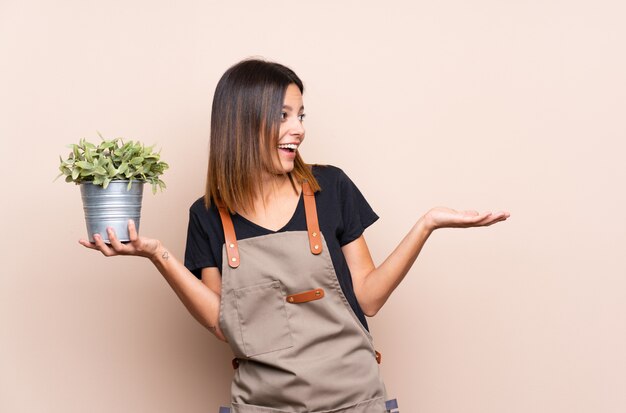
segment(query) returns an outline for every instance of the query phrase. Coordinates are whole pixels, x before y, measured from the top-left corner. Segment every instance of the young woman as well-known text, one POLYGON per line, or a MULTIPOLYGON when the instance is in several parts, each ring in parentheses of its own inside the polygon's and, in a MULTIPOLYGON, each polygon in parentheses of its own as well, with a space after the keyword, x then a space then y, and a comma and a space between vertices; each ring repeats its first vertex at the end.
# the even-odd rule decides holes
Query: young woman
POLYGON ((191 206, 184 266, 159 240, 138 236, 133 221, 129 222, 130 242, 123 245, 109 229, 109 246, 98 236, 93 244, 83 240, 78 241, 86 247, 98 250, 106 256, 135 255, 150 258, 193 316, 219 339, 228 342, 235 356, 231 406, 234 412, 245 413, 313 412, 382 413, 391 409, 379 370, 380 354, 375 351, 365 318, 376 314, 410 269, 430 234, 438 228, 487 226, 509 218, 509 212, 482 213, 435 207, 423 215, 385 261, 375 267, 362 232, 379 218, 355 185, 340 168, 330 165, 306 164, 300 155, 299 148, 305 138, 302 82, 291 69, 276 63, 249 58, 227 69, 217 86, 212 106, 211 135, 206 193, 191 206))

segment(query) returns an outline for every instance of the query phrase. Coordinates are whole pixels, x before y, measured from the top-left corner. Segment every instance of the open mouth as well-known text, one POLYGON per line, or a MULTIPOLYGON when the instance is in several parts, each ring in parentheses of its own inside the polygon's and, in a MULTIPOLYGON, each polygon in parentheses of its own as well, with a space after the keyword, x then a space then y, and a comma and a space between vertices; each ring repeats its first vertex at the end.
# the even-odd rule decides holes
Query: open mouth
POLYGON ((299 145, 293 144, 281 144, 277 146, 280 150, 285 152, 288 153, 293 153, 297 150, 298 146, 299 145))

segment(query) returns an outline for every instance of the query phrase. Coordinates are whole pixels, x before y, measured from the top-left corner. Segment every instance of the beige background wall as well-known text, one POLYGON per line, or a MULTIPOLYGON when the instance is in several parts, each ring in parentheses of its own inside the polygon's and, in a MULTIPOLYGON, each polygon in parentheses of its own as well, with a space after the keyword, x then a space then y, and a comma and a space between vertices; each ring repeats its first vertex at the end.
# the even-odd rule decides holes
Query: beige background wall
POLYGON ((301 150, 306 161, 340 165, 356 183, 382 218, 365 232, 376 263, 382 262, 422 214, 437 204, 460 209, 509 210, 510 220, 487 228, 435 231, 406 279, 378 315, 370 320, 390 395, 398 397, 403 413, 626 412, 626 224, 624 184, 626 74, 624 7, 622 1, 317 1, 216 2, 212 1, 66 1, 0 0, 0 165, 3 174, 0 298, 0 412, 213 412, 228 399, 231 373, 229 350, 194 321, 150 262, 134 257, 107 258, 76 243, 86 233, 78 187, 56 180, 58 156, 81 137, 122 136, 157 144, 171 168, 164 177, 169 189, 159 195, 145 195, 141 232, 162 240, 180 260, 183 256, 189 205, 202 194, 207 156, 211 98, 218 79, 229 66, 247 56, 261 56, 287 64, 304 79, 307 137, 301 150))

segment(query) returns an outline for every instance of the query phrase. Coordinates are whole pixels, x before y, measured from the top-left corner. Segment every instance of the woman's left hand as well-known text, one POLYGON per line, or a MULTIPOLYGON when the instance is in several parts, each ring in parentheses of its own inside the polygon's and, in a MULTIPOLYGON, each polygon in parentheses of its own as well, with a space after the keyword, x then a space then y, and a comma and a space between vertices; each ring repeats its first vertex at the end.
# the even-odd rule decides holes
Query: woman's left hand
POLYGON ((486 212, 481 214, 474 210, 469 210, 459 211, 445 207, 435 207, 428 211, 423 217, 424 223, 430 231, 434 231, 435 229, 448 227, 463 228, 483 226, 488 226, 500 221, 506 220, 510 215, 507 211, 491 212, 486 212))

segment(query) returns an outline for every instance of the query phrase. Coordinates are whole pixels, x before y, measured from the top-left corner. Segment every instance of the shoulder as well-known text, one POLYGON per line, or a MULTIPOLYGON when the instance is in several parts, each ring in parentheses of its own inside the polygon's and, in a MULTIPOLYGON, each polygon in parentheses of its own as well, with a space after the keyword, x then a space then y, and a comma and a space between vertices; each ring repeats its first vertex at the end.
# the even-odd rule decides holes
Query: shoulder
POLYGON ((345 183, 349 179, 345 173, 341 168, 334 165, 326 164, 312 164, 312 172, 315 177, 318 181, 322 190, 326 187, 331 186, 331 187, 339 185, 345 183))
POLYGON ((223 231, 218 209, 213 202, 208 210, 204 203, 204 197, 202 196, 193 202, 189 208, 189 232, 195 234, 208 241, 212 245, 220 246, 223 241, 223 231))
POLYGON ((317 176, 324 177, 328 177, 337 176, 344 173, 342 169, 337 166, 329 164, 316 164, 311 164, 313 173, 317 178, 317 176))
POLYGON ((211 197, 211 206, 207 209, 204 202, 204 196, 201 196, 193 202, 189 208, 190 211, 199 215, 208 213, 213 212, 217 213, 218 211, 217 207, 215 203, 211 197))
POLYGON ((204 198, 205 197, 201 196, 193 202, 189 208, 189 212, 198 216, 202 216, 208 212, 204 204, 204 198))
POLYGON ((214 226, 218 223, 219 219, 219 212, 214 202, 212 202, 210 207, 207 209, 204 202, 204 196, 201 196, 193 202, 189 208, 189 214, 191 218, 196 220, 204 226, 208 225, 210 226, 214 226))

